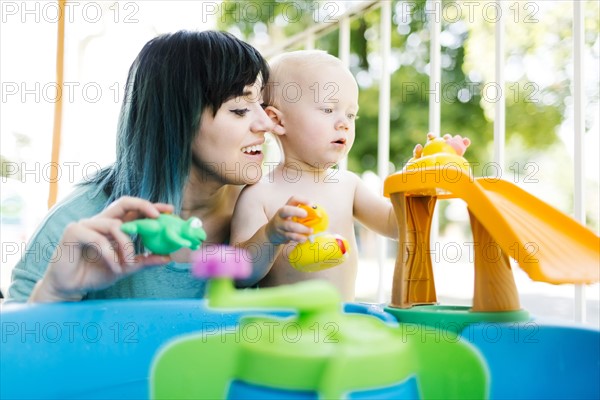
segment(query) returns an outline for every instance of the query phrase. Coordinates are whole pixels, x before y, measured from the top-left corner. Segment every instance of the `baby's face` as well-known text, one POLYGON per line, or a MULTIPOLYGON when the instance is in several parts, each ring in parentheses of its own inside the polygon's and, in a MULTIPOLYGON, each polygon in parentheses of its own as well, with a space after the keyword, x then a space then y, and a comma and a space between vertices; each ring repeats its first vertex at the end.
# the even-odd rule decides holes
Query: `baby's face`
POLYGON ((283 100, 280 108, 284 116, 285 137, 281 137, 287 159, 294 158, 318 168, 327 168, 343 159, 352 147, 355 137, 355 121, 358 110, 358 86, 352 74, 346 69, 336 65, 317 65, 296 72, 294 82, 287 82, 287 88, 281 91, 283 100))

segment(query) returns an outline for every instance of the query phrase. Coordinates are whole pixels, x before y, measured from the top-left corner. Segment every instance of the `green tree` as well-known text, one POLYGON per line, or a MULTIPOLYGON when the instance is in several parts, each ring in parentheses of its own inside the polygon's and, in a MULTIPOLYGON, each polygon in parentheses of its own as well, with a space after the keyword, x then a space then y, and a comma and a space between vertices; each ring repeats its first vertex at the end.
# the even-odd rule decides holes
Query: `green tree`
MULTIPOLYGON (((415 143, 423 142, 427 130, 429 95, 429 77, 426 71, 429 60, 428 25, 424 0, 413 2, 409 9, 394 1, 392 46, 394 58, 399 67, 392 73, 390 159, 399 169, 410 156, 415 143)), ((480 20, 471 26, 461 21, 443 22, 442 33, 449 43, 442 46, 443 71, 440 101, 442 113, 441 134, 449 132, 468 136, 474 140, 468 154, 475 163, 483 164, 491 160, 490 144, 493 134, 493 122, 489 115, 490 80, 472 81, 465 74, 467 60, 478 59, 478 54, 466 54, 477 51, 480 40, 492 40, 493 25, 480 20), (478 37, 473 43, 471 37, 478 37), (471 35, 476 29, 477 35, 471 35)), ((361 85, 360 110, 357 122, 357 139, 349 158, 349 168, 358 172, 374 168, 377 150, 378 98, 378 77, 368 61, 370 56, 378 51, 379 10, 375 9, 356 18, 351 25, 351 50, 355 57, 352 69, 355 74, 369 74, 371 83, 361 85)), ((253 41, 266 32, 272 39, 285 38, 302 31, 317 22, 325 13, 316 12, 318 3, 311 0, 274 2, 270 1, 249 2, 226 0, 221 8, 220 28, 239 31, 246 40, 253 41)), ((506 124, 508 140, 514 135, 522 137, 520 142, 531 149, 541 150, 557 141, 555 130, 562 120, 560 101, 568 94, 557 86, 541 89, 523 80, 505 90, 507 101, 507 116, 527 114, 528 118, 507 118, 506 124), (542 103, 537 97, 553 93, 557 100, 554 104, 542 103)), ((338 32, 334 30, 318 39, 316 46, 333 54, 338 52, 338 32)), ((525 51, 528 39, 527 35, 516 48, 525 51)), ((540 23, 535 32, 545 29, 540 23)), ((479 69, 486 69, 480 65, 475 65, 479 69)))
POLYGON ((11 171, 13 170, 8 168, 11 163, 11 161, 2 155, 0 155, 0 176, 3 178, 8 178, 8 177, 20 179, 20 176, 14 176, 14 172, 11 171))
MULTIPOLYGON (((514 2, 505 7, 506 86, 501 89, 506 101, 506 166, 520 165, 520 170, 501 172, 512 174, 527 173, 522 167, 532 160, 543 162, 542 154, 553 154, 555 148, 565 149, 557 133, 564 120, 571 93, 570 61, 572 54, 571 2, 514 2)), ((467 14, 464 8, 462 16, 451 21, 442 20, 441 47, 442 73, 441 96, 441 134, 452 133, 470 137, 473 143, 467 156, 476 166, 473 173, 477 176, 491 172, 482 168, 492 162, 494 105, 497 100, 497 85, 494 81, 494 21, 482 16, 481 9, 478 15, 467 14)), ((393 2, 391 100, 390 133, 390 159, 398 171, 410 157, 414 144, 423 142, 428 129, 429 87, 429 27, 425 0, 393 2)), ((379 49, 379 9, 375 7, 354 19, 351 24, 351 69, 360 84, 360 107, 356 141, 349 157, 349 168, 356 172, 376 169, 379 83, 376 61, 379 49)), ((238 31, 247 40, 253 43, 266 33, 270 38, 270 43, 265 49, 319 22, 317 6, 332 2, 307 0, 282 0, 275 3, 267 0, 255 2, 271 12, 263 12, 259 23, 223 17, 220 28, 238 31), (293 20, 281 15, 290 6, 305 10, 301 19, 293 20)), ((586 44, 591 48, 599 41, 598 1, 585 1, 586 44)), ((339 46, 337 29, 317 38, 316 47, 337 55, 339 46)), ((587 95, 597 104, 599 95, 596 76, 596 85, 590 85, 587 95)), ((224 0, 228 7, 243 7, 243 1, 224 0)), ((456 6, 456 2, 444 0, 443 7, 456 6)), ((571 196, 563 190, 561 196, 571 196)), ((558 187, 561 182, 552 182, 558 187)))

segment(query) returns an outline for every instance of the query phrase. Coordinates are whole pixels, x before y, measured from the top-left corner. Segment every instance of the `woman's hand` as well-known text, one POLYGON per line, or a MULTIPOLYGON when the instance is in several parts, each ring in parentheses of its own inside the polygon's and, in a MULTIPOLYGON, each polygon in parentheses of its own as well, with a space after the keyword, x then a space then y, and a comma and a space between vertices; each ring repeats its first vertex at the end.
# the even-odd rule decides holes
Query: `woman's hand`
POLYGON ((134 244, 129 236, 120 230, 121 223, 141 218, 156 218, 162 213, 173 212, 173 207, 167 204, 155 203, 132 197, 122 197, 94 217, 69 224, 66 228, 43 278, 36 285, 30 297, 29 302, 79 301, 88 290, 96 290, 108 287, 120 279, 147 266, 164 264, 170 261, 170 256, 147 255, 136 255, 134 244))

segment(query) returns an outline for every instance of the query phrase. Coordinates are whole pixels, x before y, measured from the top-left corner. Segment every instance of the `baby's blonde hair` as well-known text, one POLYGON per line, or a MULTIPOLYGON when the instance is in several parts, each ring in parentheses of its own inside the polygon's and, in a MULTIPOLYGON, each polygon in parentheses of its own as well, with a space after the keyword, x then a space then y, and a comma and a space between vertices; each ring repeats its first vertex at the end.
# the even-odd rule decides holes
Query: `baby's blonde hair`
POLYGON ((267 105, 272 105, 278 108, 282 88, 285 84, 290 82, 303 76, 302 74, 314 73, 314 68, 323 65, 337 66, 345 68, 340 59, 322 50, 300 50, 279 54, 269 61, 270 71, 270 77, 264 91, 264 100, 267 105))

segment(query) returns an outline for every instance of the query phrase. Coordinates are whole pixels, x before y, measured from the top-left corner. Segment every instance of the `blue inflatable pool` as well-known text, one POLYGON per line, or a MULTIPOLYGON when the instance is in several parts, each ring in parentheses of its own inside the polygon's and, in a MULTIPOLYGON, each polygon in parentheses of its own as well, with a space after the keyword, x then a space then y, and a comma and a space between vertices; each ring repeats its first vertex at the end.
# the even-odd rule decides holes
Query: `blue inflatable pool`
MULTIPOLYGON (((217 312, 207 308, 204 300, 121 300, 39 305, 4 305, 1 313, 0 394, 1 399, 149 399, 149 379, 152 360, 159 349, 175 338, 185 335, 235 329, 241 317, 249 314, 256 315, 258 311, 217 312)), ((474 324, 461 332, 460 339, 469 342, 479 351, 489 370, 490 380, 489 397, 495 399, 600 399, 600 331, 579 326, 551 324, 533 320, 525 323, 474 324)), ((379 307, 347 303, 345 312, 369 314, 400 330, 403 326, 379 307)), ((426 340, 446 340, 444 334, 425 329, 426 340)), ((259 313, 283 317, 294 315, 293 311, 266 311, 259 313)), ((373 342, 373 347, 386 344, 373 342)))

